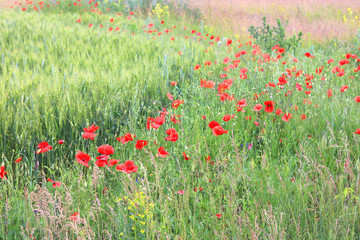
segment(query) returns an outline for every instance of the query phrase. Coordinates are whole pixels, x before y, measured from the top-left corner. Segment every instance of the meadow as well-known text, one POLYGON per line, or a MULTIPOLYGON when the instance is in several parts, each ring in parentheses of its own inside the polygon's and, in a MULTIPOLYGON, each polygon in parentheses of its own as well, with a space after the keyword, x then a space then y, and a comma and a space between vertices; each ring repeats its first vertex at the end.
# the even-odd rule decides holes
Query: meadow
POLYGON ((324 43, 314 38, 307 38, 292 50, 275 45, 268 52, 247 33, 239 33, 226 24, 222 30, 210 20, 206 22, 206 8, 195 11, 192 5, 151 1, 87 2, 78 1, 40 2, 30 0, 25 2, 7 2, 0 11, 0 149, 1 157, 0 180, 0 239, 360 239, 360 233, 360 158, 360 85, 359 78, 360 40, 350 33, 347 38, 324 43))
POLYGON ((240 34, 246 34, 249 27, 260 21, 263 16, 266 16, 271 23, 275 26, 277 17, 284 21, 288 21, 287 33, 291 34, 302 31, 304 34, 304 39, 303 44, 309 46, 319 43, 340 42, 351 40, 357 37, 360 24, 360 7, 360 2, 355 0, 344 1, 334 0, 262 0, 250 1, 246 0, 242 1, 236 0, 189 0, 189 5, 194 8, 198 8, 203 15, 204 21, 210 26, 215 29, 219 28, 240 34))

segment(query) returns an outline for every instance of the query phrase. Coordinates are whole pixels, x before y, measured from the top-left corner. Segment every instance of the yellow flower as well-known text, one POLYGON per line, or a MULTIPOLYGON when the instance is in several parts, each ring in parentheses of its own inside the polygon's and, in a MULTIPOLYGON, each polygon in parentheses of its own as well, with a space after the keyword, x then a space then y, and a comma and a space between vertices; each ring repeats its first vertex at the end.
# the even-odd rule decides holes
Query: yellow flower
POLYGON ((143 230, 139 231, 143 234, 145 231, 146 230, 143 230))

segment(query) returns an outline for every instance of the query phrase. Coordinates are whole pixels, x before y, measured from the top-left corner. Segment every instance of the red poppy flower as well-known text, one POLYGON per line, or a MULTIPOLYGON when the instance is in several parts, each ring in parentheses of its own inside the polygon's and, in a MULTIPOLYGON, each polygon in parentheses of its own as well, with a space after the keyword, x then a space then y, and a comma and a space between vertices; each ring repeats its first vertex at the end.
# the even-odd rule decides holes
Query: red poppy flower
POLYGON ((84 132, 85 131, 82 136, 83 136, 84 139, 89 139, 94 140, 94 138, 96 135, 94 132, 99 129, 99 127, 94 125, 93 123, 91 126, 87 128, 83 128, 84 132))
POLYGON ((213 135, 218 136, 218 135, 222 135, 228 133, 228 130, 224 130, 221 126, 217 126, 213 128, 212 131, 213 135))
POLYGON ((172 103, 172 107, 175 109, 177 109, 180 105, 181 104, 185 103, 184 102, 184 100, 176 100, 172 103))
POLYGON ((200 82, 201 85, 199 87, 205 88, 209 88, 214 89, 215 84, 216 83, 212 81, 202 80, 200 82))
POLYGON ((279 116, 285 113, 280 109, 278 109, 275 111, 275 115, 276 114, 279 116))
POLYGON ((83 138, 85 139, 89 139, 94 140, 94 138, 97 134, 89 132, 84 132, 82 135, 83 138))
POLYGON ((148 143, 148 142, 144 140, 138 140, 135 146, 138 150, 142 150, 144 146, 145 147, 148 143))
POLYGON ((224 121, 228 121, 235 117, 235 114, 233 115, 226 114, 223 118, 224 121))
POLYGON ((60 144, 60 145, 64 143, 66 141, 62 140, 58 140, 58 144, 60 144))
POLYGON ((360 102, 360 96, 356 96, 358 97, 355 97, 355 100, 354 98, 355 102, 360 102))
POLYGON ((80 216, 81 215, 77 212, 76 212, 72 215, 71 215, 69 219, 75 222, 77 222, 79 220, 80 216))
POLYGON ((52 146, 48 144, 48 143, 44 141, 44 142, 39 143, 37 147, 38 148, 39 148, 36 152, 37 154, 44 153, 52 149, 52 146))
POLYGON ((327 92, 328 97, 331 98, 329 97, 333 96, 332 93, 332 89, 330 88, 327 92))
POLYGON ((279 80, 278 85, 280 85, 281 86, 286 84, 287 82, 287 80, 285 76, 282 76, 278 78, 278 82, 279 80))
POLYGON ((211 61, 205 61, 204 65, 207 66, 211 66, 211 61))
POLYGON ((349 60, 345 59, 341 60, 339 62, 340 67, 341 66, 349 63, 349 60))
POLYGON ((97 148, 99 149, 97 149, 100 154, 106 155, 110 155, 114 154, 114 148, 110 145, 101 145, 101 146, 97 148))
POLYGON ((290 113, 285 113, 282 118, 283 121, 287 122, 292 118, 292 114, 290 113))
POLYGON ((170 118, 170 122, 171 121, 175 124, 180 124, 181 123, 180 119, 176 119, 175 117, 179 118, 182 116, 178 115, 174 115, 170 118))
POLYGON ((87 154, 83 152, 79 151, 78 151, 76 155, 75 154, 76 160, 77 162, 85 166, 85 167, 89 167, 88 164, 88 163, 91 159, 91 157, 87 154))
MULTIPOLYGON (((131 134, 129 133, 124 134, 126 135, 117 138, 117 140, 121 142, 122 144, 126 144, 128 142, 133 140, 133 138, 131 134)), ((135 135, 134 136, 135 138, 135 135)))
POLYGON ((359 134, 360 136, 360 128, 358 129, 353 133, 359 134))
POLYGON ((172 94, 168 92, 167 95, 167 96, 170 101, 174 101, 172 100, 174 99, 172 94))
POLYGON ((176 193, 183 195, 184 193, 184 191, 182 190, 180 190, 176 193))
POLYGON ((51 185, 55 188, 57 188, 61 186, 61 182, 56 182, 52 180, 49 178, 46 180, 54 184, 51 185))
POLYGON ((170 154, 166 151, 165 151, 164 147, 160 147, 157 152, 158 154, 156 156, 164 158, 168 155, 170 154))
POLYGON ((223 60, 223 63, 226 64, 232 61, 231 60, 229 57, 225 57, 223 60))
POLYGON ((264 111, 268 113, 270 113, 274 111, 274 101, 267 101, 264 103, 265 107, 264 111))
POLYGON ((16 158, 15 162, 18 163, 22 160, 22 157, 21 157, 17 159, 16 158))
POLYGON ((242 106, 238 106, 237 108, 237 112, 245 112, 245 111, 242 106))
POLYGON ((311 53, 306 52, 304 55, 309 58, 313 58, 315 57, 310 54, 311 53))
POLYGON ((110 167, 115 165, 118 164, 119 160, 117 159, 111 159, 110 161, 109 159, 108 166, 110 167))
POLYGON ((217 94, 217 96, 220 96, 220 100, 223 101, 227 100, 230 101, 236 100, 235 99, 233 95, 230 95, 226 93, 220 93, 222 94, 217 94))
POLYGON ((97 157, 97 161, 94 163, 99 167, 103 167, 107 165, 108 165, 108 160, 109 156, 107 155, 102 155, 97 157))
POLYGON ((259 104, 256 104, 253 108, 253 110, 258 112, 259 111, 263 108, 263 105, 259 104))
POLYGON ((163 107, 163 111, 159 111, 160 114, 164 116, 169 114, 168 113, 166 109, 164 108, 163 107))
POLYGON ((177 83, 178 82, 174 81, 169 83, 173 86, 177 85, 177 83))
POLYGON ((116 168, 116 170, 124 172, 129 174, 130 173, 134 172, 135 173, 137 172, 138 168, 139 167, 135 166, 134 162, 130 160, 127 161, 123 164, 119 164, 116 168))
POLYGON ((346 92, 344 91, 348 90, 349 86, 345 85, 341 87, 340 90, 342 92, 346 92))
POLYGON ((221 214, 216 214, 217 219, 218 218, 221 218, 221 214))
POLYGON ((194 68, 195 71, 199 69, 200 69, 201 65, 197 64, 194 68))
POLYGON ((165 119, 164 115, 160 115, 159 117, 153 118, 148 118, 147 127, 148 130, 150 127, 150 126, 155 129, 157 129, 162 125, 165 123, 165 119))
POLYGON ((246 99, 241 99, 241 101, 240 99, 236 105, 240 106, 241 107, 247 106, 246 99))
POLYGON ((184 160, 189 160, 191 158, 187 157, 187 156, 185 152, 182 153, 183 155, 184 160))
POLYGON ((99 127, 94 125, 93 123, 91 126, 87 128, 83 128, 84 131, 87 132, 92 133, 99 129, 99 127))
POLYGON ((126 173, 126 169, 125 164, 120 164, 116 166, 116 170, 121 171, 126 173))
POLYGON ((209 127, 212 129, 217 126, 221 126, 220 125, 219 123, 215 121, 211 121, 209 124, 209 127))
POLYGON ((166 134, 170 135, 164 139, 167 141, 171 141, 176 142, 178 139, 178 134, 174 128, 168 128, 170 129, 166 130, 166 134))
POLYGON ((5 171, 5 166, 3 163, 0 168, 0 178, 3 179, 5 178, 6 180, 6 178, 5 174, 9 174, 5 171))
POLYGON ((351 53, 347 53, 345 56, 346 59, 348 59, 352 57, 352 54, 351 53))

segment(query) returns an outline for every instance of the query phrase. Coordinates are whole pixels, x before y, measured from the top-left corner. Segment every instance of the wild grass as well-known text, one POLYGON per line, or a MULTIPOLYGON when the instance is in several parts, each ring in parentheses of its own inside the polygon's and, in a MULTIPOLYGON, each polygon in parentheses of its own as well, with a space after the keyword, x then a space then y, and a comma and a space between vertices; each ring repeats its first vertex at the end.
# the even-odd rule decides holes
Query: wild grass
POLYGON ((358 239, 359 235, 360 150, 359 136, 353 132, 360 127, 358 115, 360 105, 353 99, 360 94, 356 58, 343 67, 345 74, 340 77, 331 71, 347 52, 360 55, 358 48, 339 47, 299 48, 296 56, 287 51, 277 62, 276 51, 269 53, 272 61, 260 63, 266 56, 247 38, 232 38, 233 42, 227 46, 227 36, 220 35, 218 41, 210 40, 205 26, 187 25, 175 17, 164 19, 137 16, 124 11, 120 17, 115 11, 89 12, 61 3, 62 7, 39 11, 0 11, 0 152, 8 177, 0 180, 0 238, 6 239, 358 239), (108 166, 99 168, 95 163, 98 146, 109 143, 116 151, 111 157, 123 163, 130 158, 139 168, 136 173, 127 174, 108 166), (274 113, 256 112, 251 108, 268 100, 274 101, 276 108, 292 114, 293 118, 287 123, 274 113), (217 86, 225 79, 233 79, 233 85, 225 92, 235 97, 236 101, 219 101, 217 86), (147 118, 156 117, 167 108, 166 122, 157 129, 146 129, 147 118), (83 128, 94 123, 100 127, 94 141, 82 137, 83 128), (78 150, 88 153, 92 157, 88 169, 74 160, 78 150), (223 62, 225 57, 236 60, 235 54, 244 49, 248 53, 241 56, 239 66, 232 69, 223 62), (215 137, 209 127, 209 121, 218 121, 228 133, 215 137), (180 138, 175 143, 164 140, 168 128, 175 128, 180 138), (46 140, 53 148, 46 153, 36 154, 36 144, 46 140), (123 145, 115 139, 128 132, 136 135, 135 140, 123 145), (283 88, 267 86, 269 82, 278 83, 278 78, 292 72, 283 88), (215 89, 199 88, 201 78, 215 81, 215 89), (172 107, 167 92, 185 102, 177 108, 172 107), (248 106, 244 107, 245 112, 237 112, 236 102, 246 98, 248 106), (165 158, 156 157, 158 149, 163 145, 170 155, 165 158), (137 140, 146 140, 149 144, 139 151, 135 146, 137 140), (46 178, 61 182, 61 187, 53 188, 46 178), (228 123, 222 120, 225 114, 236 114, 228 123), (306 74, 312 75, 311 88, 305 88, 309 78, 306 74), (248 69, 246 80, 240 72, 244 67, 248 69), (181 124, 170 122, 170 116, 181 120, 181 124), (297 91, 295 83, 300 83, 305 90, 297 91), (149 33, 150 22, 158 32, 149 33), (305 52, 310 52, 315 58, 304 57, 305 52), (330 87, 333 91, 333 96, 328 97, 327 92, 330 87), (298 70, 304 71, 298 78, 294 76, 298 70), (316 69, 322 66, 322 73, 316 75, 316 69), (347 91, 341 92, 340 87, 348 85, 347 91), (329 58, 334 58, 335 63, 327 64, 329 58), (204 65, 205 61, 212 61, 210 66, 204 65), (61 145, 56 142, 61 139, 66 141, 61 145), (201 69, 193 70, 198 63, 201 69), (22 162, 15 162, 22 155, 22 162), (190 158, 186 161, 183 152, 190 158), (300 62, 293 62, 295 56, 300 62), (304 94, 310 89, 311 95, 304 94))

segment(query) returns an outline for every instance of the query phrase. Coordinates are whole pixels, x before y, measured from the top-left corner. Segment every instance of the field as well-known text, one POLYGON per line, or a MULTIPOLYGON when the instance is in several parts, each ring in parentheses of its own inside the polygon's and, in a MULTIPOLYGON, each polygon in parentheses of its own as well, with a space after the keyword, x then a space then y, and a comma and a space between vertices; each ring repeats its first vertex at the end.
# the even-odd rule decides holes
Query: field
MULTIPOLYGON (((341 34, 302 29, 306 38, 290 47, 263 45, 247 32, 248 26, 262 23, 247 16, 242 27, 226 21, 219 27, 220 15, 212 14, 215 2, 196 1, 154 4, 150 1, 91 2, 73 1, 28 2, 2 2, 0 6, 0 149, 1 157, 0 180, 0 239, 360 239, 360 117, 360 84, 359 80, 360 44, 356 35, 358 22, 342 21, 341 34)), ((333 9, 319 1, 314 2, 319 9, 317 13, 311 11, 314 7, 294 1, 294 9, 319 15, 319 23, 338 22, 338 18, 331 18, 333 9)), ((290 15, 265 13, 269 1, 260 1, 257 14, 267 16, 272 25, 277 16, 295 25, 291 9, 274 0, 274 8, 284 8, 290 15)), ((223 11, 247 11, 252 5, 239 5, 233 0, 233 5, 223 11)), ((343 5, 340 11, 351 11, 343 5)), ((339 2, 331 1, 334 7, 339 2)))
POLYGON ((262 0, 251 1, 247 0, 243 1, 237 0, 189 0, 189 4, 193 7, 199 8, 204 15, 205 21, 210 25, 219 26, 223 29, 241 34, 246 34, 249 27, 260 21, 263 16, 266 16, 270 22, 274 25, 277 18, 288 22, 287 34, 290 34, 302 31, 306 40, 307 45, 311 45, 315 43, 326 43, 336 41, 342 42, 350 40, 358 36, 358 32, 360 25, 360 10, 360 2, 356 0, 343 1, 335 0, 262 0))

